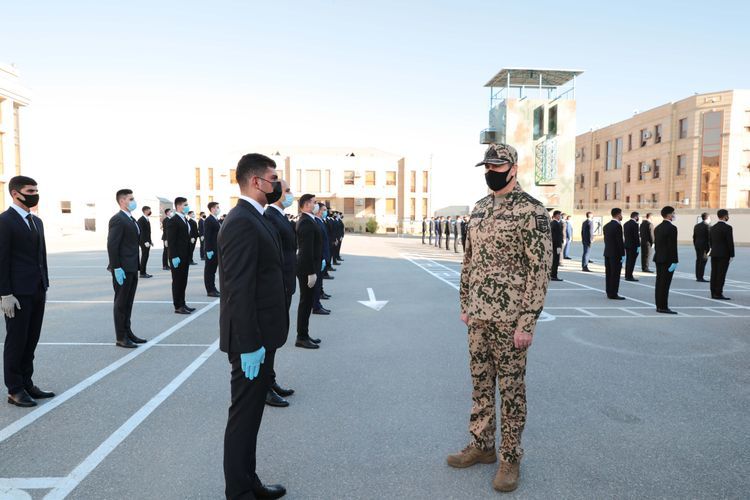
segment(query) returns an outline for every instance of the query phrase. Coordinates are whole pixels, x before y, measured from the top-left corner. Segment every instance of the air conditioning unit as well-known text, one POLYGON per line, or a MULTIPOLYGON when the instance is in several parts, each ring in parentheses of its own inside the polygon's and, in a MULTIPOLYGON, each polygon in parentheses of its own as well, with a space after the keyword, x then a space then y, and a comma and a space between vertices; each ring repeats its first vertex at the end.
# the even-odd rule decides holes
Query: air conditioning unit
POLYGON ((480 132, 480 144, 496 144, 499 140, 499 135, 495 129, 485 129, 480 132))
POLYGON ((582 153, 581 151, 577 151, 575 155, 576 158, 580 158, 582 157, 582 153))
POLYGON ((644 131, 643 135, 643 139, 648 139, 652 137, 652 133, 649 131, 644 131))
POLYGON ((643 164, 641 167, 641 172, 646 173, 651 171, 651 166, 647 164, 643 164))
POLYGON ((684 205, 688 205, 690 204, 690 200, 689 198, 685 198, 682 200, 682 204, 684 205))

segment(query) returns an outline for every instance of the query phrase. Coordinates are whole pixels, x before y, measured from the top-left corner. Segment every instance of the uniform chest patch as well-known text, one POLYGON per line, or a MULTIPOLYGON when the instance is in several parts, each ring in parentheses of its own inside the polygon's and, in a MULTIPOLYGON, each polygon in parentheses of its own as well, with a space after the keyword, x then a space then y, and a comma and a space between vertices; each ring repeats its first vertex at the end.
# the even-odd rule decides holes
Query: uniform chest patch
POLYGON ((540 231, 545 233, 550 231, 549 221, 547 217, 543 215, 536 215, 535 218, 536 225, 536 229, 540 231))

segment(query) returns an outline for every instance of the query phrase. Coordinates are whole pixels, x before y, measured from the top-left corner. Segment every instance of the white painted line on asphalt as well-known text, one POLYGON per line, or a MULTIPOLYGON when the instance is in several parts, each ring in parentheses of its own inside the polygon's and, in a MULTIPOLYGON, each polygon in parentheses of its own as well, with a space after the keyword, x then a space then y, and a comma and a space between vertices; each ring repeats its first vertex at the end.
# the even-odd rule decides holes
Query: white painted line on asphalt
POLYGON ((710 308, 708 307, 704 309, 710 311, 711 311, 724 316, 728 316, 733 317, 733 315, 732 315, 720 310, 717 309, 719 308, 710 308))
MULTIPOLYGON (((588 316, 596 316, 595 314, 591 312, 586 309, 582 308, 575 308, 575 310, 577 310, 582 313, 588 316)), ((544 308, 547 309, 553 309, 551 308, 544 308)))
POLYGON ((191 315, 163 332, 152 340, 140 346, 118 360, 109 365, 52 399, 0 430, 0 443, 17 433, 40 418, 119 368, 142 354, 162 340, 168 337, 216 306, 220 302, 216 300, 209 305, 195 312, 191 315))
POLYGON ((400 254, 402 258, 406 259, 418 267, 422 269, 436 278, 442 281, 457 290, 459 290, 459 286, 449 281, 430 270, 422 265, 412 258, 407 254, 400 254))
POLYGON ((620 307, 618 309, 631 314, 635 316, 641 317, 645 316, 633 310, 629 309, 625 307, 620 307))
POLYGON ((377 301, 375 297, 374 290, 371 288, 367 288, 368 295, 369 301, 357 301, 360 303, 376 311, 380 311, 386 304, 387 306, 388 301, 377 301))
POLYGON ((56 485, 44 498, 48 500, 64 499, 70 493, 120 444, 157 408, 187 380, 219 348, 219 341, 217 340, 155 396, 134 414, 119 428, 112 434, 65 478, 56 485))
MULTIPOLYGON (((103 343, 105 342, 39 342, 38 346, 99 346, 114 347, 116 343, 112 342, 103 343)), ((153 346, 154 347, 206 347, 211 344, 168 344, 160 343, 153 346)), ((4 345, 4 343, 0 343, 0 347, 4 345)))
POLYGON ((4 488, 15 489, 48 489, 56 487, 64 478, 46 477, 39 477, 37 478, 0 478, 0 493, 4 488))
MULTIPOLYGON (((576 282, 571 281, 569 280, 565 280, 568 282, 582 287, 602 293, 606 293, 605 291, 600 289, 576 282)), ((626 299, 646 305, 654 307, 651 303, 630 297, 625 296, 623 295, 626 299)), ((588 274, 590 273, 585 273, 581 272, 584 274, 588 274)))
MULTIPOLYGON (((108 300, 47 300, 46 303, 61 304, 104 304, 113 305, 113 299, 108 300)), ((173 304, 173 301, 159 301, 137 300, 133 304, 173 304)), ((211 301, 204 301, 200 302, 194 301, 189 301, 189 304, 207 305, 214 303, 211 301)))

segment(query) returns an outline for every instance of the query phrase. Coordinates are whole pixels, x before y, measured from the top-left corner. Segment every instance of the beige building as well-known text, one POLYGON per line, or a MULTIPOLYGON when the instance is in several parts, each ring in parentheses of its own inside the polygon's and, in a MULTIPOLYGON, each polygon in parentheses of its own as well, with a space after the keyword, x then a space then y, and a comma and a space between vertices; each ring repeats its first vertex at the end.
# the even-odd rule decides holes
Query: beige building
MULTIPOLYGON (((325 201, 332 209, 343 212, 346 229, 356 232, 364 232, 367 221, 374 217, 379 223, 379 233, 408 233, 421 231, 421 219, 431 214, 431 171, 429 159, 412 162, 401 156, 369 148, 264 148, 258 151, 276 160, 278 175, 287 180, 297 198, 306 193, 316 194, 318 200, 325 201)), ((215 201, 221 203, 224 213, 236 204, 239 191, 235 178, 235 166, 242 153, 238 153, 220 165, 195 167, 195 182, 193 200, 196 211, 206 211, 208 202, 215 201)), ((297 212, 296 202, 287 212, 293 214, 297 212)))
POLYGON ((7 184, 12 177, 21 174, 20 120, 21 108, 29 104, 29 91, 21 85, 18 71, 14 66, 0 64, 0 210, 6 210, 10 202, 10 197, 7 191, 7 184))
POLYGON ((616 205, 626 210, 649 209, 656 211, 666 205, 688 210, 727 208, 750 208, 750 90, 732 90, 696 95, 640 113, 626 120, 577 136, 576 142, 575 189, 576 209, 607 212, 616 205))
POLYGON ((507 143, 515 147, 519 157, 519 181, 525 190, 551 208, 558 208, 567 212, 572 211, 574 203, 574 187, 576 115, 575 80, 582 72, 577 70, 561 70, 504 68, 485 85, 490 91, 489 127, 480 133, 480 144, 507 143))

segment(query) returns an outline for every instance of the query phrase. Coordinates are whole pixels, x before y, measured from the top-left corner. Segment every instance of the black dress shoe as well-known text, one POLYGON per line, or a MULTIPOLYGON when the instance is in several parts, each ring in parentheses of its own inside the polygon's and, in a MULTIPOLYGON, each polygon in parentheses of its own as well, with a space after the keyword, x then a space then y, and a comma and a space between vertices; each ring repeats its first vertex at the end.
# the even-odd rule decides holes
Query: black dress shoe
POLYGON ((581 271, 586 272, 594 272, 592 271, 587 267, 585 267, 581 269, 583 270, 581 271))
POLYGON ((163 269, 164 271, 168 271, 169 269, 169 267, 164 266, 163 269))
POLYGON ((560 282, 564 281, 564 280, 557 277, 553 277, 552 276, 551 281, 556 281, 560 282))
POLYGON ((55 393, 50 391, 44 391, 35 385, 28 389, 26 391, 28 395, 35 399, 42 399, 55 397, 55 393))
POLYGON ((642 270, 642 272, 647 273, 652 273, 652 274, 655 272, 649 269, 644 269, 646 270, 642 270))
POLYGON ((136 343, 132 342, 129 338, 125 338, 124 340, 117 340, 116 342, 116 346, 124 348, 134 348, 138 347, 136 343))
POLYGON ((319 315, 330 315, 331 311, 323 308, 319 309, 317 309, 312 311, 312 314, 319 315))
POLYGON ((678 314, 677 312, 667 308, 668 309, 658 309, 658 307, 656 311, 659 313, 670 314, 678 314))
POLYGON ((140 274, 139 277, 145 279, 152 278, 152 275, 145 273, 147 274, 140 274))
POLYGON ((175 313, 178 314, 184 314, 186 315, 191 314, 191 311, 184 307, 179 307, 181 308, 175 309, 175 313))
POLYGON ((712 296, 712 299, 719 300, 732 300, 729 298, 725 296, 721 295, 719 296, 712 296))
POLYGON ((640 281, 639 280, 634 278, 625 278, 625 281, 636 282, 640 281))
POLYGON ((282 397, 287 397, 293 395, 295 391, 291 389, 287 389, 283 388, 276 383, 274 383, 271 388, 275 393, 282 397))
POLYGON ((275 499, 283 497, 286 493, 286 489, 280 485, 264 485, 260 484, 262 485, 255 486, 252 491, 256 498, 261 499, 275 499))
POLYGON ((700 282, 707 283, 710 281, 703 279, 698 279, 695 281, 700 282))
POLYGON ((332 276, 328 275, 323 275, 323 277, 321 278, 331 280, 336 279, 332 276))
POLYGON ((309 338, 307 339, 300 339, 298 338, 295 343, 295 346, 307 349, 318 349, 319 345, 315 343, 312 342, 309 338))
POLYGON ((21 407, 33 407, 38 405, 25 390, 23 390, 15 394, 8 394, 8 403, 21 407))
POLYGON ((147 342, 147 340, 145 339, 140 338, 131 333, 128 334, 128 339, 132 342, 136 344, 142 344, 147 342))
POLYGON ((207 296, 210 297, 218 298, 220 297, 220 293, 217 291, 214 291, 207 293, 207 296))
POLYGON ((192 312, 196 310, 197 309, 192 307, 186 306, 183 307, 188 310, 188 311, 192 313, 192 312))
POLYGON ((310 341, 316 344, 320 344, 321 343, 321 339, 311 338, 309 338, 310 341))
POLYGON ((624 297, 617 295, 615 296, 608 296, 608 299, 615 300, 625 300, 625 297, 624 297))
POLYGON ((193 261, 192 262, 191 260, 190 265, 197 265, 197 263, 193 261))
POLYGON ((288 407, 290 403, 276 393, 273 389, 268 389, 265 400, 265 404, 269 406, 278 407, 288 407))
POLYGON ((332 298, 331 294, 323 293, 321 295, 321 299, 325 299, 326 300, 332 298))

